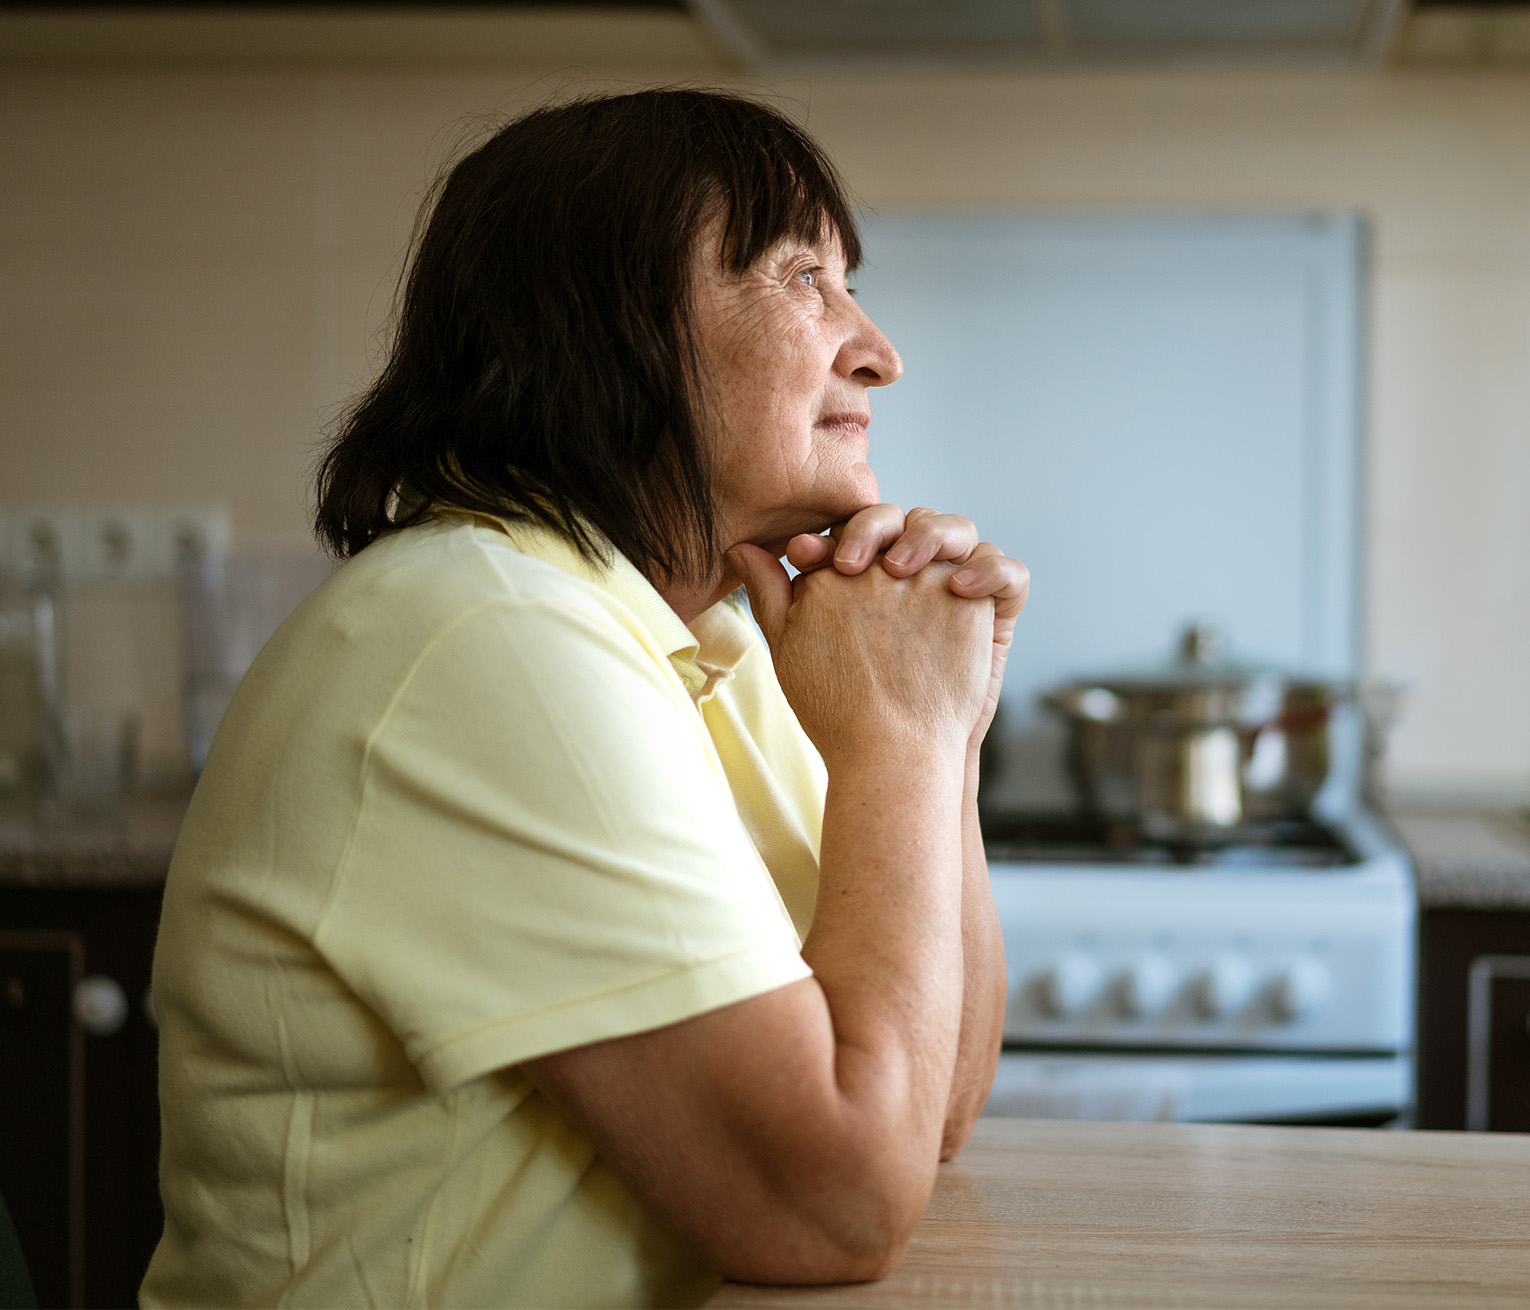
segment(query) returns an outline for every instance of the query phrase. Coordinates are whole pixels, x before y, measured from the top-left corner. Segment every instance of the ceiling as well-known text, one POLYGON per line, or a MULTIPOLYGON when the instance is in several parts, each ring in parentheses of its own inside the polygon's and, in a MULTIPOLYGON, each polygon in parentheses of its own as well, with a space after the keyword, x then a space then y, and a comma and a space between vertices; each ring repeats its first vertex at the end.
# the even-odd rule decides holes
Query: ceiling
POLYGON ((1152 0, 457 0, 445 5, 406 0, 328 0, 320 4, 187 0, 112 5, 80 0, 18 3, 0 0, 0 66, 139 64, 588 64, 656 65, 715 75, 738 65, 763 75, 845 67, 930 65, 959 69, 1281 64, 1363 67, 1382 63, 1484 66, 1530 64, 1530 0, 1152 0))
POLYGON ((958 64, 964 66, 1276 61, 1339 64, 1377 63, 1388 56, 1409 14, 1409 0, 689 0, 691 9, 739 59, 754 67, 901 62, 958 64))

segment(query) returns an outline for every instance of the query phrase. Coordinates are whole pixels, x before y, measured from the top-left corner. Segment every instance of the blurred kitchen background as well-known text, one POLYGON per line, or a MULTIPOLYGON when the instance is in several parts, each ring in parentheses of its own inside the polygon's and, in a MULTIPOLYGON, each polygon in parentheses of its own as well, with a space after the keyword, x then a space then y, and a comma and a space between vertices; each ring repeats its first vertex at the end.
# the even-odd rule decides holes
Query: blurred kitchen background
MULTIPOLYGON (((772 95, 826 143, 872 214, 1361 214, 1368 223, 1365 349, 1358 359, 1366 439, 1361 633, 1366 670, 1408 684, 1407 710, 1390 744, 1391 785, 1400 792, 1530 804, 1530 24, 1519 7, 1422 6, 1397 16, 1385 55, 1351 47, 1353 20, 1375 6, 1339 1, 1082 5, 1083 13, 1153 11, 1166 25, 1095 53, 1085 39, 1010 53, 995 41, 935 45, 946 9, 1021 13, 1022 4, 779 4, 794 39, 778 62, 746 63, 705 18, 678 5, 397 7, 116 9, 0 7, 0 249, 6 294, 0 306, 3 502, 8 509, 216 506, 226 512, 233 549, 309 553, 307 477, 319 424, 372 374, 403 249, 427 180, 491 119, 566 90, 694 79, 772 95), (842 58, 860 37, 928 9, 922 38, 881 58, 842 58), (1196 14, 1265 13, 1276 37, 1308 20, 1313 34, 1290 41, 1196 29, 1196 14)), ((144 754, 150 771, 170 762, 177 698, 145 690, 144 754)), ((1035 12, 1067 17, 1060 1, 1035 12)))
POLYGON ((1354 0, 658 0, 631 4, 0 6, 0 844, 0 1103, 34 1116, 0 1148, 0 1179, 44 1303, 118 1304, 156 1239, 152 1012, 147 963, 163 870, 190 780, 232 682, 282 615, 327 573, 306 521, 320 430, 378 367, 403 252, 429 181, 497 120, 556 95, 678 81, 733 87, 777 102, 829 147, 867 214, 862 303, 905 353, 906 380, 873 398, 872 461, 890 498, 961 510, 1035 570, 987 794, 995 813, 1055 813, 1077 802, 1064 721, 1038 698, 1068 681, 1169 663, 1186 622, 1219 619, 1235 659, 1370 689, 1385 742, 1362 810, 1381 824, 1340 835, 1336 867, 1389 868, 1387 1036, 1323 1038, 1307 1011, 1344 1009, 1318 939, 1293 926, 1290 969, 1235 930, 1202 975, 1162 944, 1126 969, 1082 928, 1056 929, 1060 954, 1014 973, 1016 1004, 1040 1007, 1012 1036, 1042 1064, 1012 1067, 1009 1112, 1529 1127, 1530 901, 1530 183, 1530 5, 1354 0), (1268 1003, 1295 1038, 1202 1084, 1123 1024, 1154 984, 1201 1000, 1194 1058, 1255 1048, 1252 1021, 1218 1030, 1214 1012, 1268 1003), (1286 1102, 1252 1098, 1249 1070, 1295 1044, 1286 1102), (1107 1066, 1116 1039, 1157 1061, 1107 1066), (1097 1064, 1048 1059, 1076 1047, 1097 1064), (1110 1010, 1107 1027, 1066 1024, 1110 1010))

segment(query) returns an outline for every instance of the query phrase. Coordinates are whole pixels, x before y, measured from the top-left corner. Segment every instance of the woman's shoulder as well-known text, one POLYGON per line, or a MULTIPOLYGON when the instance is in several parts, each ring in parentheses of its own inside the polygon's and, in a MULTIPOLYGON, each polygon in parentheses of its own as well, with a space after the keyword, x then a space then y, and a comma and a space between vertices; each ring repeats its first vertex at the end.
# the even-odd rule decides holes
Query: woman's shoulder
POLYGON ((557 666, 614 660, 667 682, 669 646, 694 639, 625 560, 608 569, 586 559, 565 539, 549 531, 452 514, 398 531, 376 541, 340 567, 284 624, 251 669, 245 699, 257 699, 267 717, 280 706, 294 722, 308 718, 313 703, 348 706, 354 720, 376 719, 425 670, 445 659, 459 662, 466 650, 483 678, 495 680, 512 654, 557 666))
POLYGON ((598 586, 465 517, 452 517, 402 529, 376 541, 343 564, 290 615, 260 653, 239 688, 226 720, 237 727, 246 752, 257 739, 285 743, 317 736, 327 742, 365 737, 435 653, 470 643, 487 678, 494 675, 498 649, 516 638, 544 647, 577 645, 595 636, 602 645, 633 644, 616 609, 598 586))
POLYGON ((452 514, 441 516, 382 537, 343 565, 330 580, 329 604, 346 610, 379 607, 399 620, 411 614, 426 623, 439 622, 487 602, 569 605, 580 609, 602 600, 596 570, 582 563, 572 544, 546 530, 507 525, 478 516, 452 514))
MULTIPOLYGON (((468 737, 489 725, 524 751, 543 737, 541 706, 554 700, 580 708, 580 722, 617 723, 628 710, 683 721, 683 692, 660 652, 597 583, 519 548, 504 534, 461 520, 420 525, 382 538, 346 562, 293 613, 262 650, 231 699, 208 757, 180 861, 179 882, 187 885, 226 873, 240 886, 253 886, 234 850, 261 846, 268 831, 302 831, 304 847, 327 869, 339 858, 380 740, 420 758, 450 759, 468 737)), ((318 908, 301 897, 300 921, 310 925, 318 908)))

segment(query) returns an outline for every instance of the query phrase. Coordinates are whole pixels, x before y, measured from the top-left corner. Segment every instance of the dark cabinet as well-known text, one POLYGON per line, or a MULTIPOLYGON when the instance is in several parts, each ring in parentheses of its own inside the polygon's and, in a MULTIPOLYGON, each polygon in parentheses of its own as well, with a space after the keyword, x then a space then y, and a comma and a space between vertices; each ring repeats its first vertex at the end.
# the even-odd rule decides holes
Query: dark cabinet
POLYGON ((13 1219, 41 1306, 119 1306, 136 1305, 138 1285, 163 1225, 158 1192, 157 1036, 147 999, 161 894, 159 887, 67 888, 0 887, 0 1169, 0 1187, 13 1219))
POLYGON ((4 1149, 0 1151, 0 1191, 6 1198, 38 1297, 44 1305, 72 1303, 83 1295, 83 1041, 71 1013, 72 994, 82 976, 83 942, 75 932, 0 930, 0 1111, 5 1123, 4 1149))
POLYGON ((1429 1129, 1467 1129, 1530 1132, 1530 912, 1427 908, 1421 917, 1419 997, 1418 1127, 1429 1129))

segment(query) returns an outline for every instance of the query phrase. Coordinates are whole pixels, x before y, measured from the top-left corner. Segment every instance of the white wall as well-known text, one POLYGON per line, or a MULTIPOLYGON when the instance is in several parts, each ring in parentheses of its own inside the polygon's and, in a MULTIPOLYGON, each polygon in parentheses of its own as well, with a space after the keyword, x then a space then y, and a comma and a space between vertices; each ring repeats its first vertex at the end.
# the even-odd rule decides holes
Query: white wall
MULTIPOLYGON (((1394 746, 1394 777, 1405 787, 1530 797, 1530 76, 1509 73, 1237 72, 815 77, 766 88, 827 143, 865 204, 886 209, 1266 211, 1359 208, 1374 224, 1366 629, 1371 670, 1411 681, 1415 690, 1394 746)), ((367 377, 423 183, 485 113, 506 112, 566 87, 729 76, 707 47, 658 17, 641 67, 623 66, 633 18, 601 40, 599 27, 583 31, 574 73, 539 39, 535 61, 486 70, 11 67, 0 72, 0 502, 227 501, 239 544, 300 546, 305 540, 306 480, 320 418, 367 377)))

